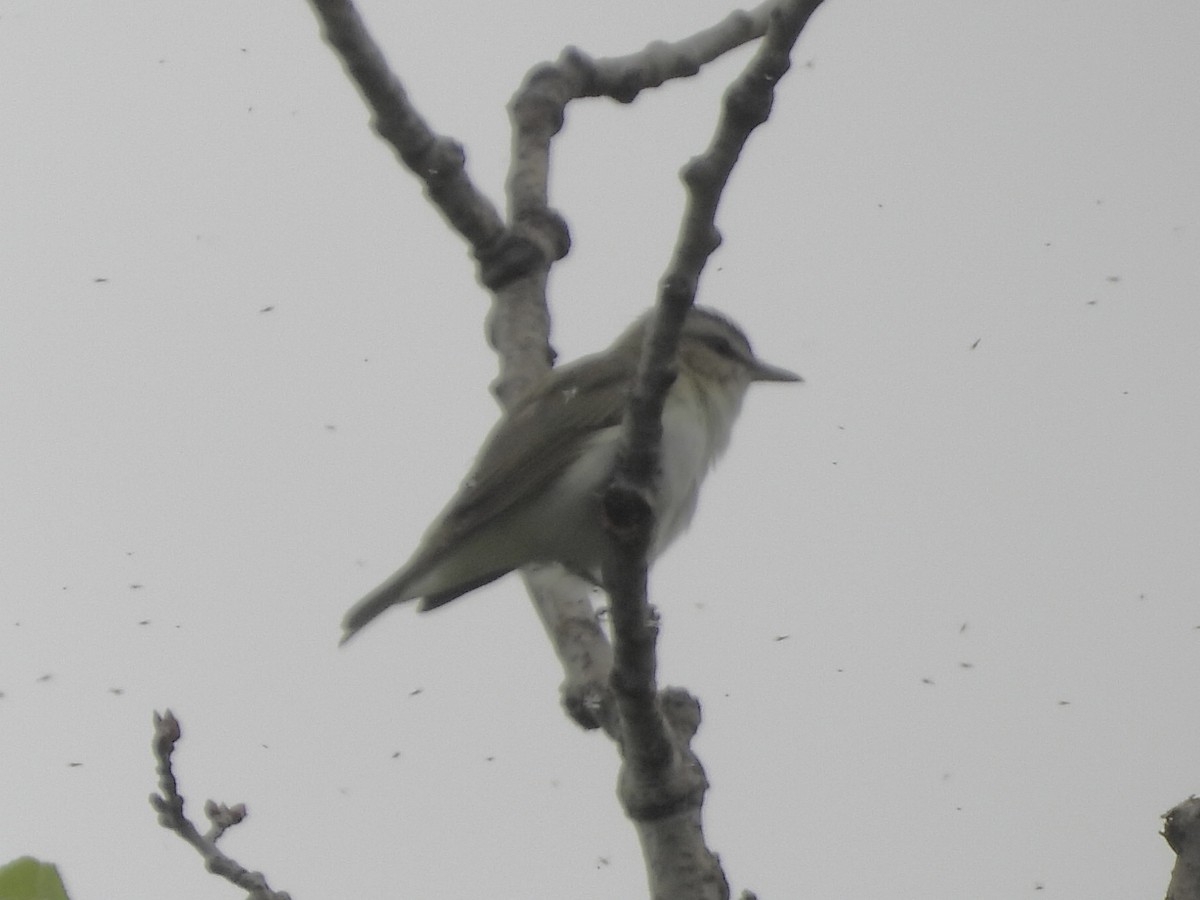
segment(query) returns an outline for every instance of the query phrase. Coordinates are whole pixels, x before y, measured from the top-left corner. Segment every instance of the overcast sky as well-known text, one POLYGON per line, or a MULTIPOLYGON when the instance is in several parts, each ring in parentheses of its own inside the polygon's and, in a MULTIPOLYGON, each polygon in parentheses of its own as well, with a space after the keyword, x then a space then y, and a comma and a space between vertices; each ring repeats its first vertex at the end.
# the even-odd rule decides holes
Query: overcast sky
MULTIPOLYGON (((754 387, 728 456, 709 481, 693 528, 656 567, 651 589, 663 615, 661 678, 698 694, 706 716, 696 745, 712 782, 705 823, 733 885, 764 897, 1080 898, 1161 897, 1173 860, 1157 816, 1200 788, 1200 177, 1200 6, 1190 0, 1022 0, 1001 4, 828 0, 801 38, 770 123, 751 139, 718 215, 724 238, 699 295, 742 323, 762 357, 803 373, 806 384, 754 387)), ((177 770, 195 816, 207 797, 251 807, 225 847, 294 897, 638 897, 645 891, 640 850, 613 797, 616 757, 605 738, 579 732, 557 709, 559 670, 516 579, 507 579, 428 616, 393 610, 347 648, 336 647, 343 610, 399 565, 455 486, 496 415, 480 291, 466 251, 367 127, 366 114, 301 0, 77 0, 69 6, 12 0, 0 7, 0 417, 5 433, 0 480, 0 861, 27 853, 58 863, 74 900, 238 897, 152 815, 151 711, 172 707, 185 727, 177 770)), ((571 106, 554 158, 553 202, 571 224, 575 248, 551 276, 556 346, 565 360, 601 348, 649 303, 673 242, 683 195, 675 173, 710 137, 719 93, 746 60, 745 52, 624 107, 600 100, 571 106)), ((688 34, 724 15, 720 2, 371 3, 363 11, 430 123, 466 144, 471 175, 499 201, 509 139, 504 106, 527 70, 572 43, 601 56, 688 34)))

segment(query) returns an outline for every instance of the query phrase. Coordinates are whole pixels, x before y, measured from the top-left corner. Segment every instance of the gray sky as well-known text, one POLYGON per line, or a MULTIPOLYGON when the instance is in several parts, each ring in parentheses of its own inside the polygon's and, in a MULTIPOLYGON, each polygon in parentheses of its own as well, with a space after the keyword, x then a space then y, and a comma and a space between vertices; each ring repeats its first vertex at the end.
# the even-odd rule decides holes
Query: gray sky
MULTIPOLYGON (((1200 553, 1200 237, 1198 5, 1180 0, 978 3, 829 0, 802 37, 770 124, 751 140, 718 217, 726 239, 705 276, 700 298, 741 321, 763 357, 804 373, 804 387, 756 387, 691 531, 654 570, 653 591, 664 616, 661 679, 695 691, 706 711, 698 748, 711 778, 706 829, 734 885, 766 896, 1121 899, 1161 894, 1172 862, 1156 816, 1200 788, 1200 553)), ((185 725, 177 769, 196 815, 207 797, 251 806, 226 848, 297 898, 394 895, 609 898, 643 891, 641 853, 613 798, 616 759, 605 739, 579 733, 557 710, 558 669, 515 578, 425 617, 394 611, 341 652, 335 646, 343 609, 403 561, 462 473, 497 412, 485 389, 496 368, 480 337, 485 302, 462 247, 378 140, 303 2, 77 2, 70 10, 19 0, 0 8, 0 303, 0 411, 7 433, 1 482, 0 860, 28 853, 59 863, 76 900, 233 897, 151 813, 150 712, 171 706, 185 725)), ((570 221, 576 248, 552 278, 556 345, 565 359, 602 347, 651 300, 679 219, 678 168, 708 142, 719 94, 746 54, 622 107, 597 101, 572 107, 555 155, 554 202, 570 221)), ((710 2, 567 4, 527 0, 520 4, 364 3, 371 24, 430 122, 466 143, 472 175, 495 196, 509 145, 504 105, 527 69, 572 42, 595 54, 622 53, 711 24, 726 7, 710 2)))

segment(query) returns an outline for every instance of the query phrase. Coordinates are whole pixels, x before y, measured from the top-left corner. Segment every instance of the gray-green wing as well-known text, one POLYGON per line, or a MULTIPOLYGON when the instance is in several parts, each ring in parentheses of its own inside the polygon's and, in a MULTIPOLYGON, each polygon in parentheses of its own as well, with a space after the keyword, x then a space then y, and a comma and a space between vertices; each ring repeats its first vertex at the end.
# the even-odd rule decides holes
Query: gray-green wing
POLYGON ((620 423, 631 381, 629 364, 622 360, 593 357, 552 372, 498 423, 484 444, 471 472, 433 530, 425 539, 430 549, 458 541, 511 510, 516 503, 541 491, 576 458, 587 435, 620 423))

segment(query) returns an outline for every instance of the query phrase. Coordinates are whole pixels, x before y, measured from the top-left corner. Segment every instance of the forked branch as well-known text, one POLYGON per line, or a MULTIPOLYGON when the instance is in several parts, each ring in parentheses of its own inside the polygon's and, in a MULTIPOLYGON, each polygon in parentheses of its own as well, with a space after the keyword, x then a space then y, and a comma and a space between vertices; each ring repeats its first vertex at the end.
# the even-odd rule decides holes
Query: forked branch
POLYGON ((182 734, 180 723, 169 709, 164 714, 155 713, 154 722, 153 752, 157 762, 160 793, 150 795, 150 803, 157 812, 160 824, 176 833, 199 852, 208 870, 249 892, 249 900, 290 900, 290 894, 271 890, 263 873, 250 871, 217 847, 217 842, 227 830, 243 821, 248 813, 243 803, 230 807, 210 800, 205 805, 205 812, 211 823, 207 832, 202 834, 184 812, 185 800, 179 791, 171 757, 182 734))

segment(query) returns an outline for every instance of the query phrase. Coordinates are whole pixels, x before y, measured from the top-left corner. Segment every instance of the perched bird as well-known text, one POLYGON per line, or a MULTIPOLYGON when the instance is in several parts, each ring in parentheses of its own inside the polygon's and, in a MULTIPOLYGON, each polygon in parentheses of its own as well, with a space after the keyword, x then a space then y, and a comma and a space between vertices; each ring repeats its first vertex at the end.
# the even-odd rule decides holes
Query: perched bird
MULTIPOLYGON (((498 422, 484 443, 473 466, 454 497, 428 529, 411 559, 399 570, 349 610, 343 622, 343 643, 391 605, 420 598, 420 611, 433 609, 531 562, 557 562, 597 583, 605 540, 599 501, 614 468, 627 396, 632 390, 651 315, 647 312, 604 351, 552 370, 498 422)), ((649 556, 653 561, 687 527, 696 508, 701 481, 727 446, 747 388, 754 381, 798 382, 801 376, 758 360, 741 328, 714 311, 697 307, 687 313, 678 348, 677 376, 665 397, 660 469, 653 502, 656 519, 649 556)))

